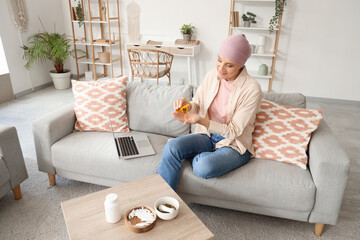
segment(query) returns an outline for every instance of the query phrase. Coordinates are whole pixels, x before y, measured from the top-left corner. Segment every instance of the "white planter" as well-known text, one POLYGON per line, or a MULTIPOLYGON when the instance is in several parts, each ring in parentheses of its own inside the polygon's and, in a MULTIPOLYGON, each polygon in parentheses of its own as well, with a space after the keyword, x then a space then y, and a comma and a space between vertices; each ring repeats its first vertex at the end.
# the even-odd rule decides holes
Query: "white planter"
POLYGON ((70 88, 71 84, 71 82, 70 78, 71 74, 70 70, 65 70, 65 72, 63 73, 57 73, 56 70, 52 70, 51 72, 50 70, 50 74, 52 78, 54 85, 55 88, 60 90, 65 89, 66 89, 70 88))

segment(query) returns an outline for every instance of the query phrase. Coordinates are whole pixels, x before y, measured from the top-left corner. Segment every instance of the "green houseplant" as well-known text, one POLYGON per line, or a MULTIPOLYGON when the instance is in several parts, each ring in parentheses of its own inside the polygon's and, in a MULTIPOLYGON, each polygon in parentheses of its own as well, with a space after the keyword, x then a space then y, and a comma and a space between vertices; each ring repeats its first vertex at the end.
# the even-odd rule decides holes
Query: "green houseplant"
POLYGON ((55 88, 60 89, 70 88, 70 77, 71 73, 70 70, 64 70, 64 63, 69 57, 74 55, 74 50, 72 49, 70 44, 71 40, 64 34, 54 33, 50 33, 45 31, 38 33, 34 34, 29 37, 28 40, 29 45, 23 45, 22 47, 24 51, 23 58, 27 61, 24 68, 28 69, 32 67, 35 62, 44 62, 47 60, 51 61, 57 71, 50 71, 50 74, 53 79, 54 84, 55 88))
MULTIPOLYGON (((72 7, 73 19, 73 20, 77 20, 80 28, 84 23, 85 18, 83 9, 82 5, 81 0, 78 0, 76 6, 74 7, 72 7)), ((76 0, 73 1, 76 2, 76 0)))
POLYGON ((256 17, 256 15, 255 14, 251 12, 247 12, 247 13, 242 15, 242 18, 244 22, 244 27, 250 27, 251 22, 252 23, 255 24, 257 23, 255 19, 256 17))
POLYGON ((193 33, 195 29, 195 26, 194 26, 190 24, 184 24, 180 29, 180 30, 183 35, 183 39, 186 41, 190 41, 193 33))
POLYGON ((76 15, 79 25, 80 28, 84 23, 84 14, 83 9, 81 3, 81 1, 79 0, 76 7, 76 15))
POLYGON ((287 2, 286 1, 288 0, 276 0, 275 3, 275 15, 270 19, 269 26, 269 30, 270 34, 278 27, 278 23, 280 16, 281 18, 283 13, 287 2))

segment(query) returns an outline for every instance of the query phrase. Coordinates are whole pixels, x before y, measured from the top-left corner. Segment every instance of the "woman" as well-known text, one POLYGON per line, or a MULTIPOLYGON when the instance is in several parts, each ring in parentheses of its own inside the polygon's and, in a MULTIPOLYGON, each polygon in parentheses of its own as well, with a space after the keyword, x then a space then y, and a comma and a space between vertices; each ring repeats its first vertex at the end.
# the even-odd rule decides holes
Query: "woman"
POLYGON ((158 172, 172 188, 176 191, 183 160, 191 160, 194 174, 205 179, 217 177, 242 166, 248 162, 250 157, 254 152, 252 141, 252 134, 257 111, 262 98, 262 92, 259 83, 249 75, 244 65, 251 54, 250 45, 244 35, 234 35, 225 39, 220 48, 216 64, 216 68, 208 73, 191 102, 183 97, 174 102, 174 108, 178 109, 189 104, 189 113, 174 112, 172 116, 185 124, 198 124, 195 133, 169 140, 163 150, 162 160, 158 168, 158 172))

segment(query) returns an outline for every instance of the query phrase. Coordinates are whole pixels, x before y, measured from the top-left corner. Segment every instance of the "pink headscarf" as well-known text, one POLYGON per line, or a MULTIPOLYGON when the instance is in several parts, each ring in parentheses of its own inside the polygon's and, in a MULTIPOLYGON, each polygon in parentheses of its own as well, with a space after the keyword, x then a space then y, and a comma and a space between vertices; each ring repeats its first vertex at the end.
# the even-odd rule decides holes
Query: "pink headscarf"
POLYGON ((221 56, 224 57, 234 62, 240 66, 240 67, 244 66, 245 63, 250 56, 251 54, 251 48, 244 34, 240 34, 238 35, 233 35, 226 38, 221 45, 218 53, 220 57, 221 56))

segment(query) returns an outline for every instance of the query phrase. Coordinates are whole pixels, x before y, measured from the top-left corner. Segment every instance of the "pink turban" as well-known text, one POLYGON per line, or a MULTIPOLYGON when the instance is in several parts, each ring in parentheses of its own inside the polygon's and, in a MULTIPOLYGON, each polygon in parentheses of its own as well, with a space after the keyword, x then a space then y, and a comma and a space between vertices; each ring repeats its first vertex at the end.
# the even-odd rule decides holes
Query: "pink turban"
POLYGON ((234 62, 240 66, 240 67, 244 66, 245 63, 250 56, 251 54, 251 48, 244 34, 241 34, 237 35, 233 35, 226 38, 221 45, 219 51, 218 55, 226 58, 234 62))

